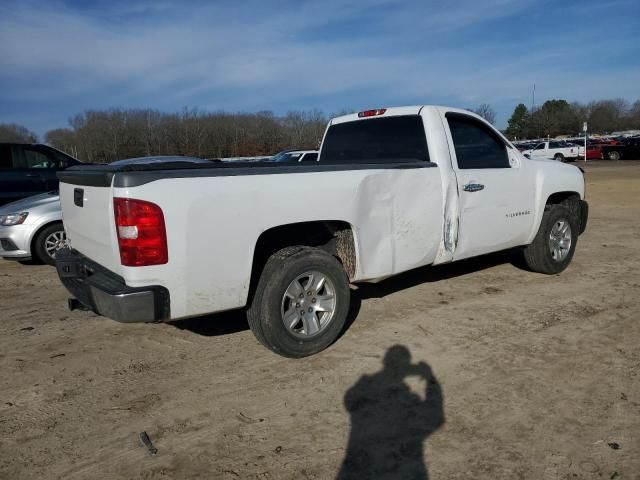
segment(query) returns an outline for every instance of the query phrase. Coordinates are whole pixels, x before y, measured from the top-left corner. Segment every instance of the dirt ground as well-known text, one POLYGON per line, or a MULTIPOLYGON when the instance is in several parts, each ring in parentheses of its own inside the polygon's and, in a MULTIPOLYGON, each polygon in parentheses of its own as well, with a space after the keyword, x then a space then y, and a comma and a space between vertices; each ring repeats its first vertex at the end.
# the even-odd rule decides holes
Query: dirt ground
POLYGON ((425 478, 440 479, 640 479, 640 162, 592 162, 585 167, 591 212, 588 229, 580 239, 572 265, 557 277, 525 272, 514 253, 501 253, 446 266, 421 269, 378 284, 360 287, 354 294, 350 326, 339 341, 320 355, 301 360, 282 359, 260 346, 247 328, 242 311, 171 324, 122 324, 84 312, 66 311, 67 294, 50 267, 0 261, 0 479, 156 479, 167 478, 264 479, 364 478, 371 465, 382 468, 371 478, 425 478), (151 457, 137 435, 146 430, 159 452, 151 457), (400 469, 384 472, 385 465, 400 469))

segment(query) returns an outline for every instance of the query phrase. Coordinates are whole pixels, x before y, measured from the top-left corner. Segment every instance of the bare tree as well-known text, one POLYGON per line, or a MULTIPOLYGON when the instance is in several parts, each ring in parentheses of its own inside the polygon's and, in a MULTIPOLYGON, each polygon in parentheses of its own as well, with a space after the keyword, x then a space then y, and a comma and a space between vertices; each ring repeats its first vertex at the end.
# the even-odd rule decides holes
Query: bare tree
POLYGON ((12 124, 0 123, 0 142, 32 143, 37 142, 37 135, 29 130, 25 127, 17 124, 12 124))
POLYGON ((496 117, 496 113, 493 109, 489 104, 483 103, 477 108, 472 111, 480 116, 492 124, 495 124, 496 117))

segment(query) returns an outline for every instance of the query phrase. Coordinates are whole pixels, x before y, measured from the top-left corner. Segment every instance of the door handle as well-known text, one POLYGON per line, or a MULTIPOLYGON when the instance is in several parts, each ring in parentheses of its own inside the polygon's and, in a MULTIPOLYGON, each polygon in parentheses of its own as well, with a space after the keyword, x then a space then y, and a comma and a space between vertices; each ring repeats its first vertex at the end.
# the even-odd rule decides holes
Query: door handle
POLYGON ((38 177, 41 176, 37 173, 28 173, 27 172, 26 177, 38 177))
POLYGON ((484 189, 484 185, 476 183, 471 183, 464 185, 463 189, 467 192, 476 192, 484 189))

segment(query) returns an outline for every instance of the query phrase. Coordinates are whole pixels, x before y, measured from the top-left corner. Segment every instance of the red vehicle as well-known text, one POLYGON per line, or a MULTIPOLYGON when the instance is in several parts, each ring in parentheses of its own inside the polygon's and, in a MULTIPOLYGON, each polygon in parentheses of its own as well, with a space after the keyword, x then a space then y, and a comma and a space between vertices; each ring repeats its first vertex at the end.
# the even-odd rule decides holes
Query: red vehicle
POLYGON ((597 144, 587 144, 587 148, 586 157, 587 160, 599 160, 603 158, 602 152, 601 145, 597 144))
MULTIPOLYGON (((603 158, 601 148, 602 144, 598 142, 589 141, 587 144, 587 160, 599 160, 603 158)), ((584 160, 584 141, 576 140, 570 140, 569 142, 580 147, 578 158, 584 160)))

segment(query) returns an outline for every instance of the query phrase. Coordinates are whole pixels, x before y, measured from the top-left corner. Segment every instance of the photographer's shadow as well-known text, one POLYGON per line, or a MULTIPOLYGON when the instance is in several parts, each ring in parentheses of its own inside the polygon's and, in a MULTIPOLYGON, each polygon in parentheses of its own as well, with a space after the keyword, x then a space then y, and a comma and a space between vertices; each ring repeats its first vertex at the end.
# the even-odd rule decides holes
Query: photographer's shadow
POLYGON ((428 473, 424 458, 424 441, 444 423, 443 397, 440 385, 429 366, 423 362, 411 365, 411 354, 405 346, 397 345, 390 348, 385 355, 383 369, 373 375, 364 375, 345 394, 345 405, 351 416, 351 428, 346 455, 336 480, 395 479, 428 479, 428 473), (420 376, 426 383, 425 399, 411 391, 404 379, 411 376, 420 376))

